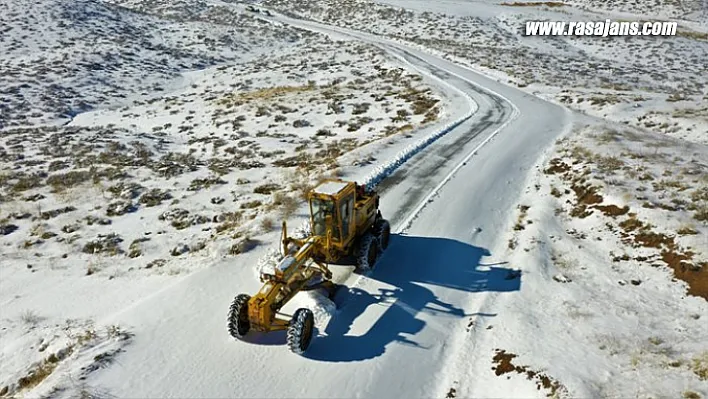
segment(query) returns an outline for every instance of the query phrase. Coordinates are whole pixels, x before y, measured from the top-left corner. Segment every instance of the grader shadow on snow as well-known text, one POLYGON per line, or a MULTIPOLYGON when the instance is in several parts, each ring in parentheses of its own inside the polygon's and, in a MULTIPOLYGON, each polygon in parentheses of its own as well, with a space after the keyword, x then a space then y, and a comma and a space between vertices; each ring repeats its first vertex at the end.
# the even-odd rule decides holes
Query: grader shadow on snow
POLYGON ((500 267, 480 265, 481 257, 490 255, 487 250, 452 239, 393 235, 386 255, 381 257, 374 270, 368 277, 385 283, 395 288, 382 290, 376 296, 359 289, 342 289, 335 297, 339 310, 303 356, 314 360, 334 362, 359 361, 374 358, 384 354, 388 345, 394 342, 409 345, 415 348, 426 349, 425 345, 414 340, 414 336, 426 326, 425 322, 416 316, 421 313, 437 314, 441 313, 460 318, 472 316, 461 309, 445 302, 423 285, 434 285, 470 293, 481 292, 511 292, 520 290, 521 278, 514 270, 500 267), (367 332, 348 335, 357 318, 365 312, 368 306, 382 304, 388 308, 367 332))

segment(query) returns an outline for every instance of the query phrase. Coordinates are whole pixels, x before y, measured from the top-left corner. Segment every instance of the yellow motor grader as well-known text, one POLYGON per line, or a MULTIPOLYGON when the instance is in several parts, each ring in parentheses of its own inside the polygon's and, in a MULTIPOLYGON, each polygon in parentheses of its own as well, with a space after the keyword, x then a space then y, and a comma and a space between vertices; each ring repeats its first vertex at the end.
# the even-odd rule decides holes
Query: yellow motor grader
POLYGON ((325 288, 332 294, 335 287, 328 264, 340 264, 353 263, 360 269, 366 270, 373 267, 379 255, 387 248, 390 234, 390 223, 381 216, 379 208, 379 194, 353 182, 331 179, 323 182, 308 193, 308 201, 310 209, 310 235, 299 240, 288 236, 286 223, 283 222, 281 249, 283 257, 274 269, 274 274, 262 273, 261 280, 264 284, 260 291, 252 297, 246 294, 236 296, 230 307, 228 317, 228 328, 231 335, 238 339, 242 338, 250 331, 269 332, 287 329, 287 344, 293 353, 302 354, 309 347, 314 329, 314 316, 310 309, 303 308, 297 309, 288 321, 277 317, 279 312, 299 291, 325 288))

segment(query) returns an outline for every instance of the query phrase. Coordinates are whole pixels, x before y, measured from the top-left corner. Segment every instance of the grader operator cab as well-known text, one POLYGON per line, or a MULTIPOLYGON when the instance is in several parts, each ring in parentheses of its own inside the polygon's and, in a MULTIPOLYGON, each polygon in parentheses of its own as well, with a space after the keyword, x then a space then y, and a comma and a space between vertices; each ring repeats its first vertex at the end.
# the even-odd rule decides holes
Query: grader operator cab
POLYGON ((328 265, 352 262, 360 269, 366 270, 374 266, 379 255, 387 248, 390 234, 390 225, 381 215, 379 208, 379 194, 373 191, 367 191, 365 186, 340 180, 326 180, 308 193, 308 201, 310 209, 310 235, 300 240, 287 235, 287 223, 283 222, 281 249, 283 257, 275 268, 273 274, 261 274, 261 280, 264 284, 260 291, 252 297, 246 294, 236 296, 230 307, 228 317, 228 328, 231 335, 238 339, 242 338, 251 330, 262 332, 287 330, 287 343, 291 351, 302 355, 310 343, 314 330, 314 317, 312 312, 305 308, 297 309, 289 320, 278 318, 280 310, 300 291, 324 288, 332 294, 335 286, 328 265))

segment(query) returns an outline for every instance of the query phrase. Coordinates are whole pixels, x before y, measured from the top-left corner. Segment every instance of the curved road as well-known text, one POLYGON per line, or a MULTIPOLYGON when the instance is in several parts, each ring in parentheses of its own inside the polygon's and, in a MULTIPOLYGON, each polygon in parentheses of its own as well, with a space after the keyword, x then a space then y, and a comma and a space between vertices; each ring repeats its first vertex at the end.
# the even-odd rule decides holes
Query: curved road
MULTIPOLYGON (((493 253, 505 246, 500 242, 527 174, 541 154, 571 123, 571 115, 565 110, 442 59, 383 39, 318 24, 276 16, 282 22, 335 35, 345 34, 378 45, 468 94, 479 105, 475 115, 411 159, 382 183, 382 211, 395 226, 408 227, 403 234, 393 235, 389 248, 372 274, 349 279, 355 288, 340 294, 341 308, 319 337, 315 338, 305 358, 288 353, 280 333, 256 338, 257 344, 233 341, 225 331, 225 311, 236 292, 252 292, 260 288, 249 267, 225 264, 203 270, 116 316, 114 321, 135 327, 135 341, 110 368, 97 372, 90 382, 120 397, 329 397, 441 397, 448 391, 452 370, 447 369, 461 340, 476 339, 465 331, 469 317, 491 318, 508 310, 494 308, 494 297, 511 294, 523 288, 523 277, 508 279, 510 265, 482 266, 503 261, 503 253, 493 253)), ((241 265, 257 261, 258 252, 238 258, 241 265)), ((471 363, 478 360, 475 353, 465 354, 471 363)), ((490 362, 486 351, 479 361, 490 362)))

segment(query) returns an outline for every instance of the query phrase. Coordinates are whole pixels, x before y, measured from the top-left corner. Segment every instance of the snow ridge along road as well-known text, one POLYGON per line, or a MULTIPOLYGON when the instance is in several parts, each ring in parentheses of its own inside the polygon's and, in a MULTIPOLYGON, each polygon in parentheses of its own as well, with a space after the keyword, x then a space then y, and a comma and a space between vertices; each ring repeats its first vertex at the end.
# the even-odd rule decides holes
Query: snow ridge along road
MULTIPOLYGON (((251 337, 248 342, 234 342, 225 328, 225 313, 233 297, 240 292, 252 293, 260 287, 248 265, 255 264, 262 251, 240 255, 237 266, 224 262, 194 274, 111 318, 115 322, 134 327, 134 342, 111 368, 98 372, 90 383, 121 397, 435 397, 445 395, 447 379, 456 372, 446 367, 460 340, 472 339, 464 329, 470 317, 479 318, 478 326, 488 319, 504 326, 505 309, 496 309, 488 294, 510 295, 522 288, 523 278, 507 280, 509 269, 503 266, 503 252, 496 252, 528 171, 543 151, 569 125, 570 115, 562 108, 540 100, 444 60, 401 45, 349 32, 354 38, 382 45, 414 65, 467 93, 480 106, 476 113, 406 162, 377 186, 383 192, 381 210, 396 226, 411 224, 405 234, 393 235, 389 248, 373 272, 360 278, 355 287, 344 293, 344 304, 312 344, 306 358, 288 353, 281 334, 251 337), (478 314, 483 303, 489 313, 478 314), (406 220, 417 211, 416 220, 406 220)), ((336 35, 343 33, 319 24, 275 16, 281 22, 336 35)), ((491 364, 492 349, 482 347, 483 339, 474 354, 467 354, 469 361, 491 364)), ((500 395, 504 392, 503 380, 499 379, 500 395)))

